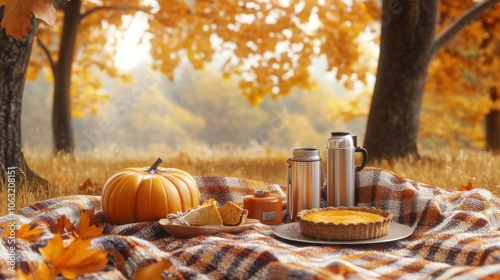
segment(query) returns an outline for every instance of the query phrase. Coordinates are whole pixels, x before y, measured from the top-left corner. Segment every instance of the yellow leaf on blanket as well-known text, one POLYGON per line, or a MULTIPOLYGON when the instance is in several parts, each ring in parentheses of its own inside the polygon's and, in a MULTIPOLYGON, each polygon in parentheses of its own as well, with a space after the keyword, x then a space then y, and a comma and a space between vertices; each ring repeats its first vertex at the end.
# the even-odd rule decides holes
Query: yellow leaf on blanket
POLYGON ((162 259, 162 260, 156 263, 151 264, 145 267, 141 267, 137 269, 135 274, 134 275, 133 280, 149 279, 150 280, 162 279, 162 275, 163 271, 169 269, 172 265, 171 261, 166 259, 162 259))
POLYGON ((97 227, 95 224, 95 220, 92 219, 95 209, 96 208, 92 208, 91 210, 85 211, 80 214, 80 218, 78 226, 74 231, 74 235, 77 237, 85 239, 97 237, 102 235, 103 228, 101 227, 97 227))
POLYGON ((63 240, 60 234, 56 234, 53 239, 48 241, 45 247, 39 249, 40 253, 49 264, 56 274, 61 274, 64 278, 73 279, 83 274, 101 271, 105 268, 108 262, 107 253, 102 251, 97 248, 91 249, 87 249, 91 244, 91 240, 78 238, 73 240, 65 248, 63 240))
MULTIPOLYGON (((38 240, 43 230, 43 228, 30 228, 33 226, 29 224, 22 224, 19 228, 15 230, 15 237, 18 238, 25 240, 29 242, 34 242, 38 240)), ((8 229, 11 227, 8 225, 4 224, 1 226, 5 229, 4 230, 0 235, 0 237, 9 237, 11 233, 11 231, 6 229, 8 229)))

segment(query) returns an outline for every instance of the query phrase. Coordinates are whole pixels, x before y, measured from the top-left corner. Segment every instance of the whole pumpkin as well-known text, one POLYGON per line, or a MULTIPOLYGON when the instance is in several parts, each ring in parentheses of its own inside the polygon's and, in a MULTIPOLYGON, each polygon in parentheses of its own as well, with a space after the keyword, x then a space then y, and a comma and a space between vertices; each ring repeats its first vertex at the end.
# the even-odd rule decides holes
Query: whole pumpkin
POLYGON ((184 211, 200 204, 200 193, 193 177, 186 172, 175 168, 159 168, 162 161, 159 157, 156 162, 150 167, 138 168, 126 168, 119 171, 109 178, 103 187, 102 200, 102 206, 103 212, 108 222, 112 224, 123 224, 147 221, 153 221, 165 218, 167 214, 176 213, 180 210, 184 211))

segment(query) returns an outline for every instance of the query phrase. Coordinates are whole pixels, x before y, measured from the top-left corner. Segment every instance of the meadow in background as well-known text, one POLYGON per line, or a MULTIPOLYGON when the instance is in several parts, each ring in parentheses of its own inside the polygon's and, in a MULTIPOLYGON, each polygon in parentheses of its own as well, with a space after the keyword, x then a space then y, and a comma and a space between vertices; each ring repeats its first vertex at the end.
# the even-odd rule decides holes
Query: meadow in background
MULTIPOLYGON (((94 154, 82 157, 74 156, 56 156, 27 151, 26 155, 32 169, 49 181, 49 190, 38 189, 30 190, 30 185, 16 185, 16 203, 17 209, 51 198, 69 195, 80 194, 101 195, 103 185, 110 176, 122 168, 149 166, 160 156, 164 161, 162 167, 175 167, 186 171, 195 176, 230 176, 250 179, 285 185, 286 181, 287 163, 291 151, 255 146, 243 149, 223 147, 210 148, 202 145, 192 145, 175 151, 167 147, 158 147, 152 151, 142 151, 117 149, 109 149, 105 151, 96 151, 94 154)), ((474 149, 454 149, 446 148, 430 153, 423 152, 420 160, 410 158, 386 162, 373 163, 368 166, 387 169, 406 178, 446 189, 465 190, 472 188, 484 188, 500 196, 500 173, 497 168, 500 164, 500 156, 474 149)), ((7 200, 6 188, 2 187, 0 193, 0 215, 5 215, 7 210, 4 204, 7 200)), ((323 166, 326 166, 326 156, 322 154, 323 166)))
MULTIPOLYGON (((489 23, 498 21, 499 7, 487 6, 489 1, 478 2, 489 11, 471 25, 459 15, 470 13, 477 1, 444 1, 424 13, 433 19, 420 22, 421 39, 407 41, 406 36, 414 33, 401 28, 407 21, 407 15, 419 12, 417 4, 394 10, 365 1, 348 3, 333 1, 318 3, 305 1, 277 2, 275 7, 264 2, 249 3, 249 7, 239 10, 240 1, 221 6, 197 1, 162 1, 149 16, 133 13, 125 17, 121 10, 106 17, 94 12, 94 21, 82 21, 75 42, 65 37, 61 20, 54 26, 39 29, 33 51, 22 53, 29 63, 26 87, 19 77, 9 75, 13 88, 4 87, 3 111, 12 115, 12 123, 1 123, 4 142, 4 155, 17 155, 1 161, 5 169, 14 166, 25 167, 19 155, 23 149, 29 166, 51 184, 42 192, 31 186, 18 186, 17 206, 21 207, 34 201, 74 193, 98 194, 106 179, 122 167, 150 165, 158 155, 166 161, 165 165, 184 169, 196 176, 214 175, 242 177, 284 184, 287 159, 291 150, 300 146, 323 147, 330 131, 346 130, 359 136, 359 142, 378 158, 415 154, 418 146, 431 152, 418 161, 410 158, 390 163, 375 163, 376 167, 386 168, 408 178, 446 188, 479 187, 494 189, 498 186, 498 157, 476 150, 452 150, 448 147, 494 148, 499 129, 497 120, 499 116, 497 81, 498 57, 494 51, 500 33, 489 23), (149 44, 142 60, 124 67, 117 60, 130 62, 130 55, 118 59, 120 53, 138 53, 118 47, 132 45, 122 42, 127 26, 141 27, 141 16, 144 35, 140 41, 149 44), (400 42, 380 35, 381 26, 397 32, 400 42), (82 47, 72 56, 59 55, 76 46, 82 47), (374 112, 388 113, 368 116, 371 100, 375 100, 374 112), (379 42, 388 42, 390 51, 379 51, 379 42), (72 155, 54 157, 50 151, 66 152, 72 155), (246 18, 250 10, 254 12, 252 21, 240 20, 242 15, 246 18), (247 30, 260 30, 258 36, 248 36, 247 30), (202 145, 185 145, 186 141, 202 141, 202 145), (412 87, 426 80, 426 88, 412 87), (410 97, 405 102, 390 95, 410 97), (409 72, 406 65, 413 65, 419 68, 409 72), (98 148, 110 144, 117 145, 110 149, 98 148), (421 42, 433 42, 424 46, 411 44, 421 42), (427 55, 436 55, 431 65, 427 55), (114 34, 109 34, 110 27, 116 28, 114 34), (436 30, 440 36, 432 40, 436 30), (388 122, 389 117, 400 122, 388 122), (253 140, 258 145, 248 147, 253 140), (405 84, 408 80, 421 82, 405 84)), ((63 12, 69 18, 80 13, 94 11, 96 3, 88 2, 80 8, 63 12)), ((19 73, 13 63, 6 73, 19 73)), ((33 29, 28 38, 36 38, 33 29)))

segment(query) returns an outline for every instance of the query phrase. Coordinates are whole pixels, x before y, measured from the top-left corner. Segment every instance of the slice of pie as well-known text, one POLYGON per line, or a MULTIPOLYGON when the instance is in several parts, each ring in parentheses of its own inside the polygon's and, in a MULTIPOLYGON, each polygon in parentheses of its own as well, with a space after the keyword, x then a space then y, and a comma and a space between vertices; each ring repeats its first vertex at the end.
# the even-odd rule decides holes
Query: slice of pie
POLYGON ((390 225, 392 218, 392 214, 388 211, 374 208, 362 207, 329 207, 325 208, 318 208, 300 211, 297 215, 299 222, 300 231, 305 235, 318 239, 329 240, 362 240, 378 238, 388 234, 390 225))
POLYGON ((228 226, 237 226, 245 223, 247 215, 248 215, 248 210, 240 207, 234 203, 232 202, 228 202, 223 206, 218 208, 218 210, 221 216, 223 221, 223 225, 228 226))
POLYGON ((216 203, 206 203, 208 204, 197 207, 189 209, 185 214, 177 218, 182 220, 191 226, 212 225, 222 225, 223 221, 221 216, 218 211, 216 203))

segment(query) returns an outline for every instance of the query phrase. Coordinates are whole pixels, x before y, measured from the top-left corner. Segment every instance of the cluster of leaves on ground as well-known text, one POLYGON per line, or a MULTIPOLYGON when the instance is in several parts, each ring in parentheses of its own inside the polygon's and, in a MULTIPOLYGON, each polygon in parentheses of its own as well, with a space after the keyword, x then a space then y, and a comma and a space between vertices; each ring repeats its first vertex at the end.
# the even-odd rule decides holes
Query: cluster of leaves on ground
MULTIPOLYGON (((81 275, 101 271, 107 267, 108 263, 108 253, 92 245, 92 239, 102 236, 103 228, 95 218, 94 208, 81 213, 78 221, 72 222, 64 215, 58 218, 56 223, 50 226, 49 229, 55 236, 47 240, 45 246, 37 248, 43 259, 38 262, 36 270, 27 274, 21 269, 17 267, 17 272, 19 279, 47 280, 54 279, 59 275, 67 279, 73 279, 81 275)), ((154 279, 159 279, 161 274, 164 270, 169 268, 171 264, 169 260, 163 260, 145 267, 138 268, 133 279, 147 279, 142 276, 154 277, 154 279)), ((32 243, 41 241, 41 235, 44 229, 34 224, 21 224, 16 231, 16 238, 32 243)), ((0 225, 0 229, 4 229, 0 237, 9 237, 8 225, 0 225)))

